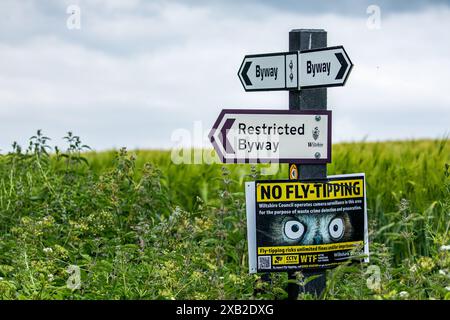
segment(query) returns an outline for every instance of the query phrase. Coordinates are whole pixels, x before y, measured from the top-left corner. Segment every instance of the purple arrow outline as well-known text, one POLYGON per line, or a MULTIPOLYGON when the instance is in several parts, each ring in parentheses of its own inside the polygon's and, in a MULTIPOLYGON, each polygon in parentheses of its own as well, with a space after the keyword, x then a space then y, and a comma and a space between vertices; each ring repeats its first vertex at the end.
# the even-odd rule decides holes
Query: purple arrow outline
MULTIPOLYGON (((223 163, 287 163, 310 164, 320 164, 331 163, 332 155, 332 112, 329 110, 267 110, 237 109, 223 109, 214 124, 208 136, 216 152, 223 163), (313 115, 327 115, 328 121, 327 127, 328 134, 327 159, 307 159, 299 158, 295 159, 287 158, 274 159, 268 158, 227 158, 222 152, 214 136, 215 133, 219 128, 220 123, 226 115, 232 115, 235 114, 284 114, 313 115)), ((224 130, 222 126, 221 134, 226 133, 230 130, 224 130)), ((236 119, 227 119, 223 125, 224 127, 228 120, 232 120, 235 121, 236 119)), ((224 146, 223 141, 219 136, 220 143, 224 146)))
POLYGON ((220 129, 219 139, 226 153, 233 153, 235 152, 231 146, 231 145, 227 137, 227 134, 231 128, 234 123, 236 119, 233 119, 231 118, 226 120, 221 130, 220 129))

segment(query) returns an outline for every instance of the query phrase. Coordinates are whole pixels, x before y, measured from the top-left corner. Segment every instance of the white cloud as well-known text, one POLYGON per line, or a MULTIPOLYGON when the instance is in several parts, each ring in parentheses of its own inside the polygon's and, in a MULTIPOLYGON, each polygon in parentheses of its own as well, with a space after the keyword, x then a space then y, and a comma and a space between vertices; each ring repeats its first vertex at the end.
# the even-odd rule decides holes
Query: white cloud
POLYGON ((170 147, 171 132, 180 127, 191 129, 195 120, 204 120, 204 128, 212 125, 221 108, 287 108, 287 92, 244 93, 236 74, 244 54, 287 50, 289 29, 302 27, 327 29, 329 45, 344 44, 355 65, 347 86, 329 89, 329 105, 334 114, 334 141, 359 140, 368 134, 370 139, 425 137, 438 137, 450 131, 450 96, 446 94, 447 78, 450 73, 450 43, 442 38, 442 32, 450 29, 449 8, 437 8, 424 11, 390 15, 382 20, 382 30, 367 30, 365 10, 360 16, 314 15, 271 10, 266 7, 258 7, 247 20, 242 12, 238 15, 223 14, 215 7, 192 7, 170 2, 78 1, 82 11, 82 30, 65 30, 66 15, 63 5, 52 7, 51 14, 44 10, 38 11, 30 2, 10 4, 5 8, 18 13, 21 6, 27 6, 26 15, 16 14, 14 23, 3 22, 1 26, 10 26, 9 33, 4 27, 0 33, 0 112, 3 122, 0 139, 0 148, 5 150, 14 139, 23 143, 38 127, 58 139, 69 129, 76 132, 96 149, 125 145, 129 147, 170 147), (47 18, 54 28, 42 28, 47 18))

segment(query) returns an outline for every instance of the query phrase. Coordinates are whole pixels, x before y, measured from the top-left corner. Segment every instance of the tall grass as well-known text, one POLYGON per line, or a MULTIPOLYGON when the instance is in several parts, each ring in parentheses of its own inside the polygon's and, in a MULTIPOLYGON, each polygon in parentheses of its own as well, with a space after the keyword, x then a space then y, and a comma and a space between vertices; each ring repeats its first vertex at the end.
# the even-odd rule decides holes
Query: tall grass
MULTIPOLYGON (((365 172, 367 181, 368 209, 374 241, 385 240, 385 235, 390 235, 389 241, 385 243, 394 249, 396 262, 401 261, 405 254, 427 254, 431 244, 427 233, 433 231, 441 234, 446 230, 448 217, 443 209, 442 201, 447 196, 445 188, 446 178, 445 165, 450 162, 450 143, 448 139, 440 140, 420 140, 389 142, 337 144, 333 146, 333 162, 328 165, 328 175, 365 172), (425 228, 430 220, 433 226, 432 231, 425 228), (408 245, 403 241, 398 241, 398 237, 407 237, 408 245)), ((196 199, 200 198, 206 203, 216 203, 217 193, 221 186, 221 172, 223 164, 190 164, 176 165, 172 163, 169 151, 152 151, 140 150, 132 153, 137 157, 136 166, 141 167, 147 162, 154 163, 163 173, 163 182, 168 189, 172 202, 186 210, 194 210, 196 199)), ((232 192, 243 193, 243 182, 251 179, 251 165, 224 165, 230 171, 230 175, 233 180, 232 192)), ((100 172, 111 166, 115 155, 114 151, 100 153, 87 153, 86 157, 95 171, 100 172)), ((261 176, 265 179, 287 179, 287 165, 280 165, 276 175, 261 176)))
MULTIPOLYGON (((0 297, 6 299, 88 299, 95 298, 116 299, 121 298, 150 299, 285 298, 286 277, 282 274, 273 275, 271 284, 259 281, 257 275, 248 276, 243 182, 257 178, 265 166, 208 164, 178 165, 172 164, 170 151, 149 150, 92 152, 73 134, 66 135, 67 147, 64 151, 50 148, 48 139, 39 131, 25 151, 15 144, 12 153, 0 156, 0 297), (67 284, 74 279, 73 265, 79 268, 81 285, 74 287, 67 284)), ((333 163, 328 166, 328 174, 366 172, 371 253, 371 265, 347 265, 328 271, 328 283, 324 297, 330 299, 349 299, 448 298, 450 263, 449 251, 450 205, 450 145, 448 139, 434 140, 338 144, 333 147, 333 163), (379 286, 368 286, 368 281, 372 279, 370 266, 380 267, 379 286)), ((266 179, 286 179, 288 166, 282 164, 276 174, 259 177, 266 179)), ((301 298, 312 298, 304 294, 301 298)))

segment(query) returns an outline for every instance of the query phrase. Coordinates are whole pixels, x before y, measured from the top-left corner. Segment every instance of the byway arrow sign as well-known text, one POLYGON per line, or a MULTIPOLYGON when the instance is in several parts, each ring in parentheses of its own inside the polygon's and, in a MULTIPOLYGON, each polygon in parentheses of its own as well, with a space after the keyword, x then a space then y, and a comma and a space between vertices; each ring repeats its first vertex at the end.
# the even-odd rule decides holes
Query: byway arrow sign
POLYGON ((274 162, 287 163, 291 162, 300 163, 331 163, 331 111, 307 111, 285 110, 236 110, 228 109, 221 112, 209 134, 209 138, 223 163, 274 162))
POLYGON ((345 50, 342 46, 338 46, 334 47, 322 48, 303 51, 300 52, 300 63, 299 67, 300 79, 300 88, 313 88, 322 87, 343 86, 345 83, 352 69, 353 65, 345 50))
POLYGON ((253 55, 246 55, 238 72, 238 75, 245 90, 250 91, 282 90, 297 89, 298 85, 297 73, 298 65, 298 52, 286 52, 282 53, 276 53, 253 55))
POLYGON ((345 50, 342 46, 337 46, 310 50, 252 55, 245 56, 238 73, 239 78, 245 90, 250 91, 289 90, 299 90, 305 88, 311 88, 340 86, 344 85, 351 71, 353 65, 345 50))

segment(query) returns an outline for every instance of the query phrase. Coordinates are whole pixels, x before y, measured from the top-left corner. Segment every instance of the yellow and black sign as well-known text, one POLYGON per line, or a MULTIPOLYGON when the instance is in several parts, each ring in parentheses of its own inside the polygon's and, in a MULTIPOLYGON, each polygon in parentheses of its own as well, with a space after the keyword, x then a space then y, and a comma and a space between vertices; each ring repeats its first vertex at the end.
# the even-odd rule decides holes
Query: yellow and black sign
MULTIPOLYGON (((368 255, 367 234, 367 221, 365 191, 365 174, 351 174, 353 175, 332 176, 325 180, 273 181, 254 181, 254 224, 256 242, 254 254, 256 257, 253 269, 257 272, 263 272, 327 268, 334 267, 350 259, 356 259, 368 255)), ((296 173, 290 172, 290 176, 296 173)))
POLYGON ((347 199, 357 197, 363 197, 364 193, 364 182, 363 177, 359 179, 352 179, 323 182, 296 182, 292 181, 286 182, 258 182, 256 186, 256 197, 257 202, 292 201, 328 200, 347 199))
POLYGON ((269 254, 273 255, 274 254, 306 253, 317 252, 324 252, 340 250, 351 250, 361 248, 363 245, 363 241, 351 241, 353 242, 334 243, 318 245, 289 246, 267 247, 258 247, 258 254, 262 255, 269 254))

